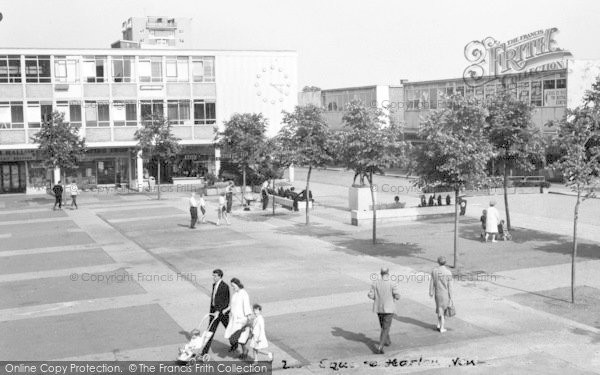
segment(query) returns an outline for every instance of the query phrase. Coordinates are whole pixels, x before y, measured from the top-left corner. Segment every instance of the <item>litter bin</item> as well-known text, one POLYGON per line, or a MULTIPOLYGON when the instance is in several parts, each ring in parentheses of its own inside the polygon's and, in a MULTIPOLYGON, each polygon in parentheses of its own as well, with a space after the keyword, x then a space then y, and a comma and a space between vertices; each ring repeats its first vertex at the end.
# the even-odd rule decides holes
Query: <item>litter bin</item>
POLYGON ((152 176, 151 175, 148 179, 149 191, 153 191, 156 183, 155 180, 156 179, 152 176))

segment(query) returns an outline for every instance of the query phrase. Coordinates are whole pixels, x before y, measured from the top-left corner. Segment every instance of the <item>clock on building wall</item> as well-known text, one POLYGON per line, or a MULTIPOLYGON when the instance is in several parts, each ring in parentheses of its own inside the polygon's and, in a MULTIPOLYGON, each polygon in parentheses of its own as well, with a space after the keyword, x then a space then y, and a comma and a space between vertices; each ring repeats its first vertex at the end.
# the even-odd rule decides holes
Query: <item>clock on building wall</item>
POLYGON ((284 101, 291 93, 291 81, 288 73, 275 62, 268 65, 263 66, 259 72, 255 75, 255 88, 257 97, 261 102, 273 105, 284 102, 284 101))

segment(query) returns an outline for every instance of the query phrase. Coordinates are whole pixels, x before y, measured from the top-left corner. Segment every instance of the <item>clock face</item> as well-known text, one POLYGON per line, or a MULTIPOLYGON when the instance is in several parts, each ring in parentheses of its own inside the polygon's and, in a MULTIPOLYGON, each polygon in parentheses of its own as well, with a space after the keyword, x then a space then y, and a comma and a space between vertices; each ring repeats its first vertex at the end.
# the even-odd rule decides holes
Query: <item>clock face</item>
POLYGON ((255 76, 255 88, 257 97, 262 103, 274 105, 283 102, 291 93, 291 81, 288 73, 275 63, 263 66, 259 72, 255 76))

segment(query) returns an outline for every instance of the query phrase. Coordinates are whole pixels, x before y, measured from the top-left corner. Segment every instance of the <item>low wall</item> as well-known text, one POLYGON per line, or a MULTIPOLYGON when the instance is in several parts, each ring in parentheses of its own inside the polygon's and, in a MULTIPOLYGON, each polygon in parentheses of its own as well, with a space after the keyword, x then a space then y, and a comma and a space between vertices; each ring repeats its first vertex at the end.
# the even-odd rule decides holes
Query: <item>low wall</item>
MULTIPOLYGON (((277 204, 281 205, 281 206, 289 209, 293 209, 293 200, 291 199, 286 198, 278 196, 268 195, 269 201, 271 204, 273 198, 275 200, 275 204, 277 204)), ((301 211, 306 209, 306 201, 298 201, 298 210, 301 211)), ((309 209, 313 209, 313 203, 311 200, 309 203, 309 209)))
MULTIPOLYGON (((455 214, 455 205, 449 205, 447 206, 419 207, 414 207, 393 209, 377 210, 377 222, 380 223, 396 222, 411 221, 451 216, 455 214)), ((351 224, 357 226, 364 224, 368 224, 372 223, 373 217, 373 211, 363 211, 351 210, 351 224)))

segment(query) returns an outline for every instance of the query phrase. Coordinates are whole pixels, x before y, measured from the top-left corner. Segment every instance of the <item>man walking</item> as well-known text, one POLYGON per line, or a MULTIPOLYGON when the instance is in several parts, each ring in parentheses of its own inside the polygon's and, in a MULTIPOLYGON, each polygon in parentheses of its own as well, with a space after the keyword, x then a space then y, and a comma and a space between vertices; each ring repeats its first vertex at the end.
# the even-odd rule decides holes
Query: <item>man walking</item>
POLYGON ((75 209, 79 209, 78 208, 76 200, 78 193, 78 187, 75 180, 72 180, 72 182, 70 186, 69 185, 70 194, 72 199, 71 206, 72 209, 73 205, 75 206, 75 209))
POLYGON ((212 289, 210 312, 212 314, 209 320, 209 329, 213 334, 206 344, 202 351, 202 356, 208 353, 217 328, 220 322, 226 329, 229 323, 229 312, 223 313, 223 311, 229 307, 230 297, 229 286, 222 280, 223 274, 222 270, 218 269, 215 269, 212 276, 214 281, 212 289))
POLYGON ((399 300, 400 296, 397 290, 397 284, 394 284, 390 281, 388 268, 382 268, 380 272, 381 278, 373 282, 371 289, 368 294, 368 297, 374 301, 373 306, 373 311, 378 314, 379 322, 381 329, 379 344, 377 351, 380 354, 384 354, 383 347, 391 345, 391 341, 389 335, 393 317, 395 312, 395 302, 399 300))
POLYGON ((57 210, 56 209, 57 204, 60 211, 62 208, 62 200, 63 188, 61 184, 61 181, 57 181, 59 182, 51 189, 54 193, 55 197, 55 203, 53 209, 53 210, 57 210))
POLYGON ((191 220, 190 225, 190 229, 195 229, 195 226, 198 220, 198 201, 197 203, 195 192, 192 192, 189 201, 191 220))
MULTIPOLYGON (((231 213, 232 206, 233 200, 233 191, 234 185, 233 181, 229 181, 229 183, 226 187, 225 189, 226 193, 226 211, 228 214, 231 213)), ((243 201, 243 196, 242 199, 243 201)))

